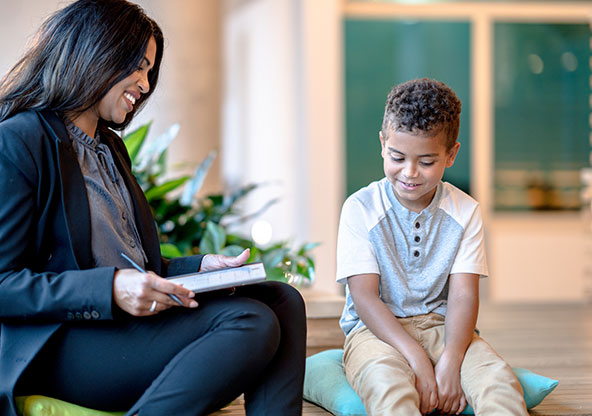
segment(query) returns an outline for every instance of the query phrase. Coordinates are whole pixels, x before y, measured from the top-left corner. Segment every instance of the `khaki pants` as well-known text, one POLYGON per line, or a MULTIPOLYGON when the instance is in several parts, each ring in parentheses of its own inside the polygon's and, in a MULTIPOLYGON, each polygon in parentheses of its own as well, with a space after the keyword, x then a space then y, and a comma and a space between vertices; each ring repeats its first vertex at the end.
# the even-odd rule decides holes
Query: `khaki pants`
MULTIPOLYGON (((396 349, 378 339, 365 326, 346 337, 344 349, 344 365, 348 381, 360 397, 369 415, 398 415, 407 416, 420 415, 419 406, 419 396, 415 386, 415 374, 402 354, 396 349)), ((507 416, 528 415, 524 401, 522 389, 512 369, 485 341, 475 334, 468 348, 461 366, 461 384, 467 400, 474 410, 476 415, 494 415, 507 416)), ((442 354, 445 344, 445 332, 444 317, 438 314, 430 314, 398 319, 405 329, 426 351, 434 366, 442 354)))

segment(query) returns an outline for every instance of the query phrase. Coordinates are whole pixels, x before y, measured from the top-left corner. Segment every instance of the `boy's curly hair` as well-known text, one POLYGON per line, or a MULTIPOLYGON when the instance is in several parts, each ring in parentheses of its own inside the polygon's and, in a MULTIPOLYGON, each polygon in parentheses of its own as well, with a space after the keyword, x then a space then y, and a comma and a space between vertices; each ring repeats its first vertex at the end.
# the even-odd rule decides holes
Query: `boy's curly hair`
POLYGON ((453 91, 442 82, 426 78, 407 81, 393 87, 387 98, 382 127, 382 135, 386 139, 389 131, 401 131, 416 134, 425 134, 429 136, 434 136, 444 131, 446 135, 446 145, 449 150, 456 142, 459 133, 461 106, 461 102, 453 91))

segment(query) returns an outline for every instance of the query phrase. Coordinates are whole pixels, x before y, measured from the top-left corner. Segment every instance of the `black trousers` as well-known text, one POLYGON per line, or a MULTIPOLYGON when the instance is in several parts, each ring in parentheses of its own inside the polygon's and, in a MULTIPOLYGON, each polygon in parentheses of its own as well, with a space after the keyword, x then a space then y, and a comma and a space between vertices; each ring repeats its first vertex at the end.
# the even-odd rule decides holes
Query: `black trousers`
POLYGON ((306 325, 304 303, 298 291, 285 283, 267 282, 238 288, 233 296, 220 292, 198 297, 199 307, 194 309, 173 308, 151 317, 138 318, 127 315, 114 321, 84 322, 63 325, 26 370, 16 386, 16 395, 42 394, 99 410, 129 410, 128 415, 204 415, 220 409, 244 392, 246 412, 250 415, 301 415, 305 357, 306 325))

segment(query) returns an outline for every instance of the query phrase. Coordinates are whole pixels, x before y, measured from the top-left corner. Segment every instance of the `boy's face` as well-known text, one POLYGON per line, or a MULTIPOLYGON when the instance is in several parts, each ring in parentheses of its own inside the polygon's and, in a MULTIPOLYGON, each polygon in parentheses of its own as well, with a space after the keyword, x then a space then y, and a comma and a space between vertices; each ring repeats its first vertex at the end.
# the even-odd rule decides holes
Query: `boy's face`
POLYGON ((437 135, 432 137, 421 134, 412 134, 408 132, 394 131, 389 131, 387 137, 380 136, 385 175, 393 186, 395 194, 402 205, 414 212, 419 212, 428 206, 434 195, 438 184, 442 178, 445 169, 453 165, 460 144, 456 143, 449 151, 446 147, 445 132, 441 132, 437 135))

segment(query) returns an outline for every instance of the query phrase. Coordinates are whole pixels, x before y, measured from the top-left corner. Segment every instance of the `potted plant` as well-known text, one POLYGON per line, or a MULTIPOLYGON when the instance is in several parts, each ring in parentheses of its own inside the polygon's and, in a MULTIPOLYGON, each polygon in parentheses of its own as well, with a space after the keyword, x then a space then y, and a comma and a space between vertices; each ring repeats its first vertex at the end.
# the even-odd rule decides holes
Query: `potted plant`
POLYGON ((260 261, 264 263, 268 279, 287 282, 297 286, 303 285, 309 286, 314 279, 315 264, 310 252, 319 243, 306 243, 293 248, 288 241, 277 242, 265 247, 258 246, 251 239, 228 232, 228 223, 239 223, 259 215, 278 200, 270 200, 254 214, 243 215, 237 207, 238 202, 252 191, 262 185, 255 184, 247 185, 227 194, 214 194, 198 197, 198 192, 216 155, 215 149, 198 165, 193 175, 167 179, 166 150, 179 131, 179 125, 175 124, 169 127, 165 133, 150 142, 146 139, 152 123, 148 123, 125 135, 123 139, 132 161, 132 169, 145 194, 154 216, 157 225, 163 256, 171 258, 183 255, 217 253, 230 256, 239 254, 246 248, 250 248, 251 254, 248 262, 260 261))

